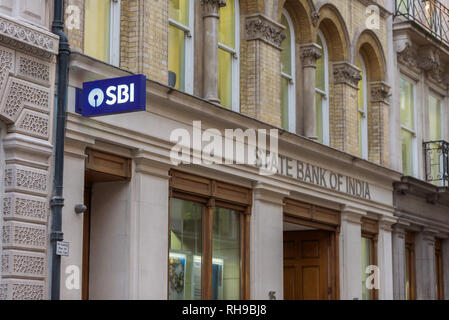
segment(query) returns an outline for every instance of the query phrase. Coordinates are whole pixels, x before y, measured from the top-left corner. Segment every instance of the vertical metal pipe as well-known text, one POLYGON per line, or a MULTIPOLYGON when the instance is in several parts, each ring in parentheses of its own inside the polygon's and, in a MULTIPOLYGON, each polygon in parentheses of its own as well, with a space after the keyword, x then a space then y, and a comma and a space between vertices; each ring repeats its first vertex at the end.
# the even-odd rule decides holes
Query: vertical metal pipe
POLYGON ((50 236, 52 256, 51 277, 51 300, 60 300, 60 277, 61 257, 56 254, 57 241, 63 240, 62 225, 62 209, 64 205, 63 190, 64 150, 66 116, 68 76, 68 61, 70 53, 70 48, 68 39, 64 32, 64 0, 54 0, 54 19, 52 25, 52 32, 59 36, 59 49, 57 61, 57 100, 56 111, 57 115, 55 127, 56 132, 54 144, 54 153, 55 161, 53 185, 52 191, 51 208, 51 232, 50 236))

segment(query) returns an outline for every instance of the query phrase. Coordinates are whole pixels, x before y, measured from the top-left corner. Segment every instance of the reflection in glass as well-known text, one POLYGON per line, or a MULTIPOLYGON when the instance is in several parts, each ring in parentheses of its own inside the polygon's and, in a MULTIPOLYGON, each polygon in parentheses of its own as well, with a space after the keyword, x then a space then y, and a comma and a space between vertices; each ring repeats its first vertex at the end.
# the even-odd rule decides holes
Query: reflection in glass
POLYGON ((84 53, 92 57, 105 62, 109 62, 110 60, 110 0, 86 0, 85 5, 84 46, 84 53))

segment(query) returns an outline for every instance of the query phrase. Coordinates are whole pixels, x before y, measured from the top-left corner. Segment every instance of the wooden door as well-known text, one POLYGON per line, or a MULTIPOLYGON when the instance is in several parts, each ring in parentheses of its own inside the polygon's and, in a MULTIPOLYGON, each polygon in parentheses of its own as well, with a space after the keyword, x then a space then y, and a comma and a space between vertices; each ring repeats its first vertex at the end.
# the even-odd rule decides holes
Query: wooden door
POLYGON ((284 232, 284 300, 328 300, 330 297, 329 286, 329 274, 330 233, 325 231, 297 231, 293 232, 284 232))

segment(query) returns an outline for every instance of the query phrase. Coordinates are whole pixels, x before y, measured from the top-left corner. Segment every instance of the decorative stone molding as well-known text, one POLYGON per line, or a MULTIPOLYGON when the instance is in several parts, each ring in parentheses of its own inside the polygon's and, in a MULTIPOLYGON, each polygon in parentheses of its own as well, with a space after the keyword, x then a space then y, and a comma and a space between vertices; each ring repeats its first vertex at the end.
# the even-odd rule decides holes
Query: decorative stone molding
POLYGON ((226 1, 224 0, 201 0, 201 1, 203 8, 203 17, 213 16, 218 18, 219 16, 219 9, 222 7, 226 6, 226 1))
POLYGON ((10 74, 13 70, 14 55, 15 55, 14 51, 4 47, 0 47, 0 96, 3 96, 3 89, 6 84, 8 78, 9 72, 10 74))
POLYGON ((439 69, 440 65, 440 57, 438 52, 437 49, 431 46, 424 46, 426 47, 421 47, 419 50, 419 54, 418 67, 421 69, 426 72, 433 71, 439 69))
POLYGON ((46 112, 48 112, 50 100, 50 93, 48 88, 42 87, 16 78, 10 77, 6 88, 7 92, 0 105, 0 114, 5 118, 11 122, 15 123, 25 105, 46 112))
POLYGON ((3 199, 3 217, 5 220, 9 220, 13 219, 18 221, 38 223, 43 224, 47 222, 47 219, 49 210, 48 201, 44 198, 27 195, 23 194, 15 193, 7 193, 3 199))
POLYGON ((320 17, 319 13, 315 10, 312 10, 310 15, 311 17, 311 21, 313 26, 316 27, 318 26, 318 22, 320 17))
POLYGON ((3 233, 2 237, 3 241, 3 246, 4 250, 9 248, 13 248, 29 250, 38 250, 45 251, 47 244, 47 233, 46 226, 34 224, 11 221, 5 221, 3 228, 3 233))
POLYGON ((303 68, 312 67, 316 68, 316 60, 317 60, 322 57, 321 51, 321 47, 318 45, 314 43, 309 43, 301 46, 301 56, 302 64, 303 68))
POLYGON ((282 43, 286 37, 286 35, 284 31, 285 27, 280 24, 261 14, 256 14, 254 15, 250 15, 246 17, 246 22, 245 26, 246 34, 246 41, 257 40, 261 40, 281 50, 282 43))
POLYGON ((48 115, 28 110, 24 110, 19 118, 16 123, 16 125, 9 131, 16 132, 14 131, 23 133, 40 138, 44 139, 48 139, 49 135, 49 119, 48 115))
POLYGON ((333 63, 333 75, 335 84, 344 83, 358 89, 358 84, 360 80, 362 80, 361 74, 361 70, 355 66, 345 61, 337 62, 333 63))
POLYGON ((418 69, 418 60, 417 56, 418 56, 417 50, 408 39, 403 39, 395 41, 395 48, 397 53, 398 61, 401 64, 409 68, 416 69, 414 70, 418 69))
POLYGON ((42 61, 20 53, 18 53, 16 59, 16 63, 17 75, 23 77, 28 79, 26 80, 34 81, 48 85, 50 85, 50 70, 51 70, 49 62, 42 61))
POLYGON ((39 195, 47 196, 48 192, 48 171, 31 168, 20 165, 8 165, 5 170, 5 192, 21 191, 27 193, 33 193, 39 195))
POLYGON ((43 30, 30 26, 26 26, 21 23, 19 23, 4 15, 0 15, 0 42, 18 50, 24 51, 30 54, 48 59, 57 54, 58 52, 58 40, 57 36, 43 30))
POLYGON ((45 277, 46 264, 45 261, 45 254, 41 253, 37 253, 27 252, 15 250, 5 250, 2 255, 2 278, 17 277, 26 277, 44 279, 45 277))
POLYGON ((391 95, 391 91, 390 93, 391 88, 387 83, 382 81, 377 81, 379 82, 371 82, 370 84, 371 92, 370 99, 371 97, 371 102, 382 102, 388 104, 389 104, 389 99, 391 95))
POLYGON ((32 280, 7 279, 3 279, 2 283, 0 286, 0 300, 41 300, 46 299, 47 295, 44 281, 32 280))

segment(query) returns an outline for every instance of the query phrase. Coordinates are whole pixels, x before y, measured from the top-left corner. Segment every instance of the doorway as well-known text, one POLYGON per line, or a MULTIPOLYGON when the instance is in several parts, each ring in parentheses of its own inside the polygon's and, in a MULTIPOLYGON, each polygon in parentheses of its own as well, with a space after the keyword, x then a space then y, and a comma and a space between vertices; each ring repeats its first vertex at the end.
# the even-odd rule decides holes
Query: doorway
POLYGON ((292 200, 286 198, 284 209, 283 244, 284 300, 339 300, 338 236, 339 234, 340 212, 292 200))

